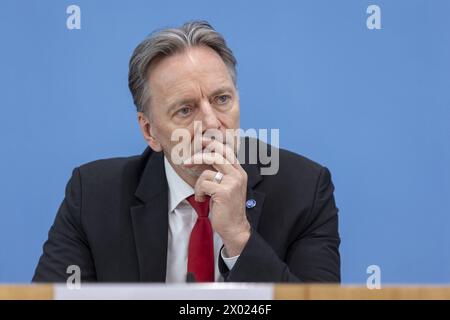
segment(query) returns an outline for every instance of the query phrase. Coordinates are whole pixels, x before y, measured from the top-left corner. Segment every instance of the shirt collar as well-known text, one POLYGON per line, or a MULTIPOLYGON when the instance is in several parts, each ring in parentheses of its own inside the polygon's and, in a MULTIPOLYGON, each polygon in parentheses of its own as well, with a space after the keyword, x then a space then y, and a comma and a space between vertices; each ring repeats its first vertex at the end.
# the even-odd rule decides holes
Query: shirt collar
POLYGON ((193 188, 179 176, 165 156, 164 157, 164 166, 167 180, 169 189, 169 212, 173 212, 175 208, 188 197, 195 193, 193 188))

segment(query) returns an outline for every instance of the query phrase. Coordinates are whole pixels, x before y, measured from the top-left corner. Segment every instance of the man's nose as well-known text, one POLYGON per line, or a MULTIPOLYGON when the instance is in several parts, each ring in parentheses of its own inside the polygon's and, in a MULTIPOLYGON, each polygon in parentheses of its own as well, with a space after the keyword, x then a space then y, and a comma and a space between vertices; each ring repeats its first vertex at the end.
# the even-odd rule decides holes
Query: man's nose
POLYGON ((201 105, 200 106, 200 115, 202 123, 203 130, 212 129, 219 129, 221 124, 217 116, 216 112, 209 102, 210 101, 202 101, 201 105))

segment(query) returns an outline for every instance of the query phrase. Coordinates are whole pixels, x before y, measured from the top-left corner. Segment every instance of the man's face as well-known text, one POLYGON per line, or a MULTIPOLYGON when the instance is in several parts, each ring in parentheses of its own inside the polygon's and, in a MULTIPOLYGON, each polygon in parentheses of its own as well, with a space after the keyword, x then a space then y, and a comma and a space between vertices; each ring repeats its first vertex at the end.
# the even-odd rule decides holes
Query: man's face
MULTIPOLYGON (((220 56, 213 50, 204 46, 190 48, 184 52, 163 58, 153 63, 150 70, 149 83, 151 94, 148 129, 153 138, 147 141, 155 151, 163 151, 170 162, 172 148, 180 141, 171 141, 172 132, 177 129, 184 129, 188 130, 193 140, 194 136, 194 122, 201 122, 203 132, 209 129, 220 130, 225 138, 225 129, 237 129, 239 125, 239 105, 238 94, 228 70, 220 56)), ((180 166, 174 166, 179 173, 197 176, 205 169, 211 167, 204 165, 198 165, 193 168, 187 169, 180 166)), ((141 128, 143 121, 140 116, 141 128)))

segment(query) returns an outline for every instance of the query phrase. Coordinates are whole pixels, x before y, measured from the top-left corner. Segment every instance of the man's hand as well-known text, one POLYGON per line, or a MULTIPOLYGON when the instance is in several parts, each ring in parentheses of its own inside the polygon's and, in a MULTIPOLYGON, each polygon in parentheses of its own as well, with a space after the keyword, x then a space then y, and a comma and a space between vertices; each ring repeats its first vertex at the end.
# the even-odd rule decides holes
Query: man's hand
POLYGON ((218 171, 209 170, 204 170, 198 179, 195 185, 195 197, 197 201, 204 201, 205 194, 211 196, 210 209, 212 214, 211 219, 212 228, 219 234, 223 241, 228 257, 240 255, 250 236, 250 225, 247 219, 245 205, 246 201, 247 183, 247 174, 238 162, 237 158, 229 146, 215 140, 203 140, 203 144, 207 147, 202 153, 197 153, 183 162, 186 167, 191 167, 196 164, 201 163, 210 165, 218 171), (221 172, 223 177, 220 183, 214 181, 217 171, 221 172))

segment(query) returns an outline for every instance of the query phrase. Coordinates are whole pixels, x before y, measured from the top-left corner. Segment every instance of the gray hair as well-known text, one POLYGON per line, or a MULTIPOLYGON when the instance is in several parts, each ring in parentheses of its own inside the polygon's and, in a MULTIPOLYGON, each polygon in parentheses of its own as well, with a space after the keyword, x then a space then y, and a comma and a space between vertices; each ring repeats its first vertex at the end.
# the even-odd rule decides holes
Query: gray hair
POLYGON ((225 40, 222 35, 215 31, 213 27, 206 21, 192 21, 185 24, 179 28, 170 28, 157 31, 151 34, 138 45, 134 51, 129 63, 129 71, 128 82, 131 93, 138 112, 145 112, 150 98, 150 89, 148 83, 148 70, 152 62, 161 57, 168 56, 184 51, 190 47, 205 45, 211 48, 221 57, 228 69, 234 85, 236 86, 237 77, 236 66, 237 62, 231 50, 226 44, 225 40))

